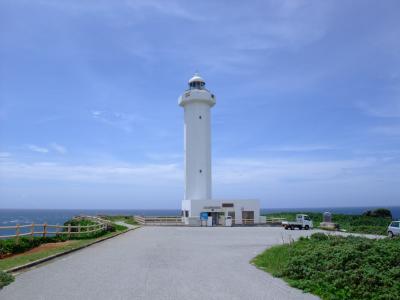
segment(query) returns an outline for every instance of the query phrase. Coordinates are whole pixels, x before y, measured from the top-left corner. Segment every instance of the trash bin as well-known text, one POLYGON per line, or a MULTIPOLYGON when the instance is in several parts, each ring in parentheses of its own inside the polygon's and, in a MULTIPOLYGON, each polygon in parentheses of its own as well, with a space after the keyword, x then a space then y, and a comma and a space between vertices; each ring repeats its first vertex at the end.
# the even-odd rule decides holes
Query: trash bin
POLYGON ((231 216, 227 216, 225 219, 225 226, 230 227, 232 226, 232 217, 231 216))

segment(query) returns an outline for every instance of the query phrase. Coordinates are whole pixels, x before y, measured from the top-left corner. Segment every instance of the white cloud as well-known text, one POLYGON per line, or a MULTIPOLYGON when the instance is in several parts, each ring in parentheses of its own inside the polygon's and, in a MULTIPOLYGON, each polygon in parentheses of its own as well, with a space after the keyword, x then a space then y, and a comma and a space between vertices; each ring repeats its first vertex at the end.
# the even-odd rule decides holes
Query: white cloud
POLYGON ((67 153, 67 149, 63 146, 56 143, 51 143, 50 145, 54 151, 55 150, 57 153, 61 154, 65 154, 67 153))
POLYGON ((50 151, 46 148, 34 145, 30 144, 32 145, 28 145, 28 149, 30 149, 32 151, 40 153, 47 153, 50 151))
POLYGON ((7 158, 11 156, 12 155, 8 152, 0 152, 0 158, 7 158))
MULTIPOLYGON (((395 158, 382 158, 366 157, 366 158, 342 160, 335 160, 271 159, 259 159, 241 158, 217 159, 213 167, 213 176, 215 185, 237 185, 245 187, 254 186, 261 190, 263 186, 277 184, 284 186, 290 182, 308 181, 313 182, 334 182, 344 180, 350 182, 361 177, 376 180, 376 178, 400 178, 400 166, 395 158)), ((2 179, 21 178, 36 180, 51 180, 106 183, 123 184, 140 184, 153 188, 159 185, 172 184, 183 184, 183 169, 181 164, 175 163, 141 164, 120 163, 108 164, 63 164, 48 162, 27 163, 11 161, 5 161, 0 164, 1 175, 2 179)))

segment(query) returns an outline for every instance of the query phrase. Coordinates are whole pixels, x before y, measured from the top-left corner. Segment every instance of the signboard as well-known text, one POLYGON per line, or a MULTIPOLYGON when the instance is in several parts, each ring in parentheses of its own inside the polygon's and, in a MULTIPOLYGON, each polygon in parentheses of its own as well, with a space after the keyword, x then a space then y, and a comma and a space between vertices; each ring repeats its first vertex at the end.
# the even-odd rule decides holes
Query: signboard
POLYGON ((205 220, 205 222, 208 218, 208 212, 201 212, 200 214, 200 218, 202 221, 205 220))

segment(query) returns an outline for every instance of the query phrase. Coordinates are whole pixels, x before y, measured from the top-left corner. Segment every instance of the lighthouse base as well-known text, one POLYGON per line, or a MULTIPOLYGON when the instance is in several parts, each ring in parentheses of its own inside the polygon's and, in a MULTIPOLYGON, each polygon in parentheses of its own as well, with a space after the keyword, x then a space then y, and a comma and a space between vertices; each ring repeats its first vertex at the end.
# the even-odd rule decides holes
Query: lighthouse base
POLYGON ((185 225, 194 226, 221 226, 244 225, 260 224, 265 223, 265 218, 260 218, 260 204, 259 200, 250 199, 248 200, 205 200, 198 199, 194 200, 182 200, 182 219, 185 225))

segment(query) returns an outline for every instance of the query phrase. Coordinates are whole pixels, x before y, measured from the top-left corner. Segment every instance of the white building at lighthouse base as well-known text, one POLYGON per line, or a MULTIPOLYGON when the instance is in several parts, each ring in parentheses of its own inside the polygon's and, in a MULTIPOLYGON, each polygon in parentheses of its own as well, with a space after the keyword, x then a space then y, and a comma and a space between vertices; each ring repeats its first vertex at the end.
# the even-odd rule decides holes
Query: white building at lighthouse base
POLYGON ((265 217, 260 217, 260 204, 259 200, 253 199, 241 200, 182 200, 182 220, 186 225, 199 226, 216 226, 220 225, 225 226, 227 217, 230 217, 232 221, 232 225, 242 225, 261 224, 265 223, 265 217), (207 215, 209 220, 205 222, 204 216, 207 215))

